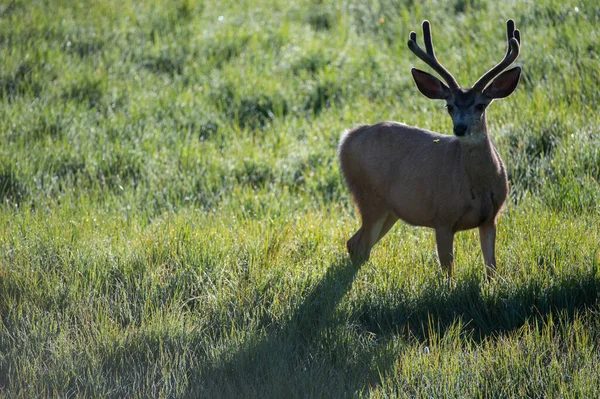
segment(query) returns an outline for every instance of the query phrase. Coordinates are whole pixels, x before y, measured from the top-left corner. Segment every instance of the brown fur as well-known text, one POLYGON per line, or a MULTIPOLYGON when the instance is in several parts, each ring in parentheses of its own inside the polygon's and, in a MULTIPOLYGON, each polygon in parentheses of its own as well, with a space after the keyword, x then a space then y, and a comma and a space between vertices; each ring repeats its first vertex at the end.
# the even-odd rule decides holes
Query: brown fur
MULTIPOLYGON (((502 98, 510 94, 519 81, 520 69, 516 68, 502 74, 486 88, 474 89, 449 88, 430 74, 420 71, 412 72, 419 90, 430 98, 446 99, 455 128, 463 124, 457 136, 443 135, 395 122, 389 122, 360 126, 343 134, 338 149, 341 171, 361 215, 362 226, 346 244, 353 262, 362 262, 368 259, 372 248, 389 230, 399 218, 412 225, 429 227, 435 230, 438 254, 442 267, 450 278, 453 272, 453 240, 455 232, 479 227, 481 245, 489 277, 493 275, 496 266, 495 251, 496 220, 509 192, 506 170, 501 157, 488 136, 485 109, 495 98, 502 98)), ((509 20, 509 41, 511 33, 509 20)), ((412 48, 419 49, 415 43, 412 48)))

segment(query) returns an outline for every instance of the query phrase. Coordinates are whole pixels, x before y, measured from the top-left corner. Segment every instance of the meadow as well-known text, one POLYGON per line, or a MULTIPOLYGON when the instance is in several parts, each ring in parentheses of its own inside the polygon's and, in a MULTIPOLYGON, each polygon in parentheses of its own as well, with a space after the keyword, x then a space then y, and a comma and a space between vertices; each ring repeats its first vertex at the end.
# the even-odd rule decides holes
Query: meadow
POLYGON ((498 2, 482 0, 245 0, 239 1, 135 0, 3 0, 0 11, 0 397, 214 398, 599 397, 600 387, 600 4, 595 0, 527 0, 498 2), (431 20, 437 57, 467 87, 503 57, 506 47, 504 22, 512 17, 521 31, 521 82, 512 97, 494 102, 487 111, 490 132, 509 171, 511 194, 498 226, 496 279, 487 283, 476 230, 457 234, 454 287, 448 288, 438 263, 432 231, 399 223, 374 249, 370 261, 358 268, 349 261, 344 244, 360 224, 338 169, 337 144, 342 131, 360 124, 394 120, 449 134, 452 124, 441 102, 427 100, 415 87, 409 68, 429 70, 406 46, 411 29, 421 34, 421 20, 431 20))

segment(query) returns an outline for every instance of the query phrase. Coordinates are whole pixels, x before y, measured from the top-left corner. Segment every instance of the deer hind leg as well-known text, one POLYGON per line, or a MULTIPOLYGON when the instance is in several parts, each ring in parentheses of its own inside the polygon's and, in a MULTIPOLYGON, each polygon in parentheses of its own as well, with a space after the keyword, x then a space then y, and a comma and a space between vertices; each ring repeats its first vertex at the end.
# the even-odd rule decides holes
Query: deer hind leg
POLYGON ((348 240, 347 247, 351 260, 355 263, 363 263, 369 259, 371 249, 393 225, 398 218, 386 208, 377 203, 377 206, 361 207, 361 211, 362 225, 358 231, 348 240))
POLYGON ((383 238, 393 226, 399 218, 398 217, 393 211, 389 211, 380 231, 379 235, 376 242, 377 242, 383 238))

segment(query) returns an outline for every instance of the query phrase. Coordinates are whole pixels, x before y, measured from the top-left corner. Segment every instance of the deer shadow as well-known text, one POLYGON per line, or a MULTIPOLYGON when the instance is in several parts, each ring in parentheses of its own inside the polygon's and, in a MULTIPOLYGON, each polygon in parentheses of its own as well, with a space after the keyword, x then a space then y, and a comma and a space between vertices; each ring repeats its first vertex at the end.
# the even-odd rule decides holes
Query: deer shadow
POLYGON ((363 302, 353 312, 350 318, 356 320, 365 330, 374 334, 383 335, 404 333, 419 340, 426 341, 430 339, 432 323, 435 325, 435 335, 443 335, 448 328, 461 321, 465 329, 476 342, 492 337, 497 337, 516 330, 523 326, 526 322, 535 320, 544 321, 551 313, 565 315, 570 321, 578 311, 597 305, 600 298, 600 276, 591 268, 580 273, 557 278, 549 284, 538 280, 530 280, 517 285, 495 283, 490 285, 473 276, 456 282, 456 286, 451 289, 441 286, 423 292, 416 297, 405 295, 399 290, 391 297, 395 299, 393 304, 377 301, 363 302), (483 292, 491 289, 494 292, 483 292))
POLYGON ((350 326, 382 342, 400 334, 426 343, 430 339, 432 323, 438 336, 460 320, 475 341, 498 336, 517 329, 533 318, 545 319, 551 312, 566 312, 570 319, 577 311, 597 304, 600 287, 600 278, 592 270, 565 278, 548 287, 536 282, 527 283, 517 287, 496 285, 497 292, 485 294, 478 278, 461 279, 452 290, 442 284, 418 295, 406 296, 399 290, 391 296, 396 300, 392 303, 375 299, 362 301, 357 307, 345 313, 336 311, 336 307, 351 287, 361 265, 339 260, 331 265, 324 276, 310 291, 283 324, 266 321, 263 335, 244 344, 232 355, 207 367, 190 370, 190 397, 299 397, 352 397, 380 383, 382 377, 391 371, 397 355, 394 351, 386 351, 376 344, 354 347, 341 330, 350 326))
POLYGON ((345 294, 349 291, 361 265, 345 260, 338 260, 329 267, 322 279, 315 284, 291 313, 284 323, 267 320, 261 322, 266 333, 256 339, 252 339, 233 355, 206 368, 190 371, 190 397, 256 398, 273 397, 300 398, 311 397, 349 397, 364 384, 361 380, 351 381, 347 374, 349 363, 353 369, 360 368, 359 374, 370 381, 375 381, 378 377, 377 371, 367 366, 374 355, 370 350, 348 354, 338 350, 341 346, 335 330, 343 324, 335 310, 345 294))

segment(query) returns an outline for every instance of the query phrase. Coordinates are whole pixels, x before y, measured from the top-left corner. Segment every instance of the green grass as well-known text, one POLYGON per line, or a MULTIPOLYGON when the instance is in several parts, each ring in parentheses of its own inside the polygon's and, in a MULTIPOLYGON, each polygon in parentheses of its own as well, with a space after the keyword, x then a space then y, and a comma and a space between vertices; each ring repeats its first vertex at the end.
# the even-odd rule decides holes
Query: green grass
POLYGON ((190 1, 16 1, 0 3, 0 397, 77 397, 336 398, 349 397, 597 397, 600 390, 600 130, 600 7, 595 0, 494 2, 479 0, 433 1, 190 1), (343 244, 360 225, 338 170, 336 148, 340 133, 356 124, 395 120, 446 133, 452 125, 441 104, 420 96, 410 76, 410 67, 427 68, 406 48, 407 35, 426 18, 431 21, 438 56, 464 86, 470 85, 505 54, 504 21, 513 17, 524 38, 518 63, 525 70, 518 89, 510 98, 493 103, 488 113, 489 128, 509 170, 512 194, 499 223, 497 280, 487 283, 476 231, 460 233, 456 241, 455 286, 449 290, 438 267, 433 232, 399 223, 373 251, 371 260, 359 269, 349 263, 343 244))

